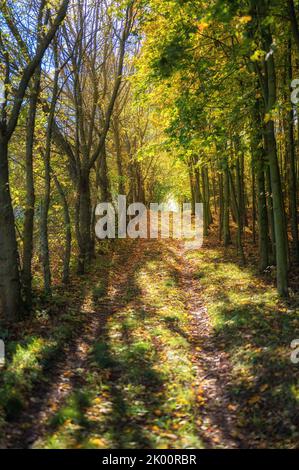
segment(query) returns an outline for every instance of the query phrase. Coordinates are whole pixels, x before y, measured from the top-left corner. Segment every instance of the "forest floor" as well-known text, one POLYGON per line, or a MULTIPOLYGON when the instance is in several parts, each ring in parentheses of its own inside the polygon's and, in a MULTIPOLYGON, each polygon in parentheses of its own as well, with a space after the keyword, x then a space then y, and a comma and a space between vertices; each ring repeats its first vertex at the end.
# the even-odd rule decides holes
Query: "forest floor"
POLYGON ((116 241, 109 245, 109 252, 99 255, 88 276, 73 279, 69 287, 57 289, 51 303, 36 311, 35 316, 21 323, 12 331, 1 331, 1 336, 6 337, 7 361, 0 375, 0 423, 2 448, 232 448, 299 447, 299 365, 292 364, 290 342, 299 336, 298 299, 294 296, 287 304, 279 300, 275 290, 267 280, 257 276, 250 264, 244 267, 239 265, 233 249, 224 250, 212 236, 201 250, 190 252, 178 241, 116 241))

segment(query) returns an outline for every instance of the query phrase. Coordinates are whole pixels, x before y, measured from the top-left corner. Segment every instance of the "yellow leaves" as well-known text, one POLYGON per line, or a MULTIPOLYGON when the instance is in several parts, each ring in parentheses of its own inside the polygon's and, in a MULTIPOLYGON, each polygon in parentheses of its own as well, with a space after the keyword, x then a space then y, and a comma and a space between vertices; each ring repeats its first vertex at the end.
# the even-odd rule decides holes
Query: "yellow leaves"
POLYGON ((252 21, 252 17, 249 15, 245 15, 247 16, 242 16, 239 20, 240 23, 242 24, 246 24, 252 21))
MULTIPOLYGON (((262 399, 261 395, 257 394, 255 395, 254 395, 248 400, 248 404, 251 405, 255 405, 261 402, 262 400, 262 399)), ((263 384, 259 389, 260 393, 264 393, 269 387, 269 385, 267 384, 263 384)))
POLYGON ((180 429, 181 425, 178 423, 176 423, 172 425, 172 429, 175 430, 175 431, 180 429))
POLYGON ((59 390, 62 391, 66 391, 71 389, 69 388, 71 388, 69 383, 61 383, 59 386, 59 390))
POLYGON ((205 29, 207 29, 209 27, 209 23, 205 21, 201 21, 198 25, 198 29, 201 34, 205 29))
POLYGON ((263 59, 265 56, 265 51, 261 50, 257 49, 259 50, 257 50, 252 54, 250 58, 252 60, 250 61, 257 62, 263 60, 263 59))
POLYGON ((155 425, 151 427, 150 430, 155 433, 159 433, 160 432, 160 428, 157 426, 155 425))
POLYGON ((101 448, 105 448, 106 446, 106 442, 103 440, 99 438, 91 438, 89 442, 92 447, 101 448))
POLYGON ((177 400, 177 403, 182 406, 187 406, 189 405, 189 401, 187 399, 181 398, 177 400))
POLYGON ((65 371, 63 374, 63 377, 68 378, 69 378, 73 375, 73 371, 71 370, 67 370, 69 371, 65 371))
POLYGON ((52 413, 56 412, 58 408, 58 406, 56 402, 52 402, 49 406, 49 410, 50 409, 52 413))
POLYGON ((166 443, 162 443, 157 445, 157 449, 169 449, 169 445, 166 443))
POLYGON ((277 119, 279 116, 279 110, 278 106, 276 107, 271 109, 270 112, 266 113, 264 118, 264 122, 267 124, 269 121, 277 119))
POLYGON ((232 412, 236 411, 237 407, 236 405, 231 404, 230 403, 227 407, 228 410, 232 412))
POLYGON ((186 417, 186 413, 185 412, 177 411, 173 413, 174 417, 178 418, 182 418, 186 417))
POLYGON ((270 113, 266 113, 264 117, 264 122, 267 123, 271 120, 271 114, 270 113))
POLYGON ((260 402, 261 401, 261 397, 259 395, 255 395, 249 399, 248 402, 249 405, 254 405, 260 402))
POLYGON ((200 387, 197 392, 197 394, 196 399, 199 406, 204 406, 205 402, 205 399, 203 395, 204 393, 203 389, 200 387))
POLYGON ((94 399, 93 402, 94 405, 101 405, 102 403, 102 399, 98 397, 94 399))
POLYGON ((68 427, 72 427, 73 425, 73 423, 71 419, 67 419, 63 424, 63 427, 67 428, 68 427))

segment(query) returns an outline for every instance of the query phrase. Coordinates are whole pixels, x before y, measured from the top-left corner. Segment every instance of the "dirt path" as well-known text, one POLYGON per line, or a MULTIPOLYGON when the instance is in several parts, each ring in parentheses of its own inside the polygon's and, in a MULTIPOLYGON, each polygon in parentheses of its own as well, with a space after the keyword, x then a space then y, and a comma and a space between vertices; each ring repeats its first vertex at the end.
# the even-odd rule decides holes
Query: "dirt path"
POLYGON ((238 439, 238 434, 235 423, 236 417, 230 409, 229 397, 227 396, 226 389, 230 379, 230 362, 227 354, 218 347, 207 310, 203 302, 201 292, 202 288, 199 281, 196 276, 196 267, 193 262, 187 259, 185 250, 181 248, 180 255, 182 259, 181 286, 185 293, 186 299, 186 304, 190 317, 190 332, 194 354, 194 360, 197 370, 197 378, 198 386, 202 388, 203 394, 203 405, 198 413, 199 417, 198 422, 200 435, 207 448, 212 448, 220 446, 222 448, 237 448, 242 447, 242 443, 238 439))
POLYGON ((234 420, 225 391, 230 369, 228 357, 217 348, 207 312, 202 302, 200 283, 195 277, 194 266, 187 259, 181 245, 142 241, 121 245, 115 252, 113 267, 106 270, 102 277, 102 291, 105 284, 105 292, 95 299, 95 287, 99 282, 96 266, 90 275, 89 281, 90 287, 86 292, 80 309, 85 319, 80 329, 80 334, 65 346, 63 355, 54 362, 46 373, 46 380, 36 384, 26 408, 19 416, 6 427, 6 448, 55 447, 168 447, 172 448, 189 447, 237 447, 241 445, 234 436, 234 420), (166 364, 169 357, 179 365, 186 364, 185 369, 176 373, 170 363, 169 370, 166 364), (187 315, 186 328, 180 318, 172 315, 182 307, 187 315), (99 362, 95 364, 94 349, 98 350, 99 362), (164 311, 170 303, 172 310, 165 315, 164 311), (170 386, 171 379, 175 384, 170 386))

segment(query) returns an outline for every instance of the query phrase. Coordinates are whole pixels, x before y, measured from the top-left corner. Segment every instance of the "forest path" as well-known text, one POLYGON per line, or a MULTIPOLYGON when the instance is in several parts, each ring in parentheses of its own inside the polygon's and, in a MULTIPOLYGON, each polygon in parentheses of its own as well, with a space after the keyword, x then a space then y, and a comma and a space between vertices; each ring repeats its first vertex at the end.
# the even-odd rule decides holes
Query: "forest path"
POLYGON ((97 259, 83 286, 70 288, 69 298, 74 297, 73 305, 69 306, 76 315, 80 314, 80 320, 70 339, 42 371, 42 376, 33 387, 25 409, 6 426, 6 446, 16 448, 167 448, 240 447, 234 425, 234 417, 226 392, 230 369, 228 357, 218 347, 202 297, 200 281, 197 276, 197 265, 187 255, 179 242, 149 241, 116 241, 113 256, 103 255, 97 259))

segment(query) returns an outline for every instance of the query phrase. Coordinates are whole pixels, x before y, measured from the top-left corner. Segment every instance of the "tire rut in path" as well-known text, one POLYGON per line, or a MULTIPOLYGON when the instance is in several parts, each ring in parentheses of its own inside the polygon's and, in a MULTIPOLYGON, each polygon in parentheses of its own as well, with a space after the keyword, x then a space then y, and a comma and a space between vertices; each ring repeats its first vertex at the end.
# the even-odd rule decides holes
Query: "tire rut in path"
POLYGON ((196 277, 196 267, 193 261, 187 259, 185 250, 180 246, 177 253, 181 260, 180 284, 186 299, 186 306, 190 316, 190 340, 193 351, 193 361, 197 371, 197 385, 203 393, 204 403, 199 407, 197 419, 199 435, 207 448, 241 448, 242 444, 237 437, 238 433, 235 422, 236 418, 229 409, 229 398, 227 394, 227 390, 230 380, 231 366, 227 354, 217 346, 217 340, 206 308, 203 302, 200 282, 196 277))
POLYGON ((86 316, 79 335, 65 346, 62 356, 49 369, 47 382, 38 382, 32 392, 29 404, 26 408, 18 417, 7 424, 6 429, 6 437, 5 448, 26 449, 33 447, 36 442, 45 436, 49 419, 64 403, 73 390, 83 387, 85 383, 85 374, 81 370, 87 371, 90 351, 93 345, 104 333, 106 322, 110 316, 124 306, 120 303, 129 278, 135 267, 140 261, 139 257, 143 247, 136 247, 134 251, 137 257, 129 257, 126 250, 116 254, 117 258, 116 266, 109 283, 112 290, 104 300, 97 300, 95 305, 91 295, 96 279, 91 278, 91 287, 80 309, 86 316))

